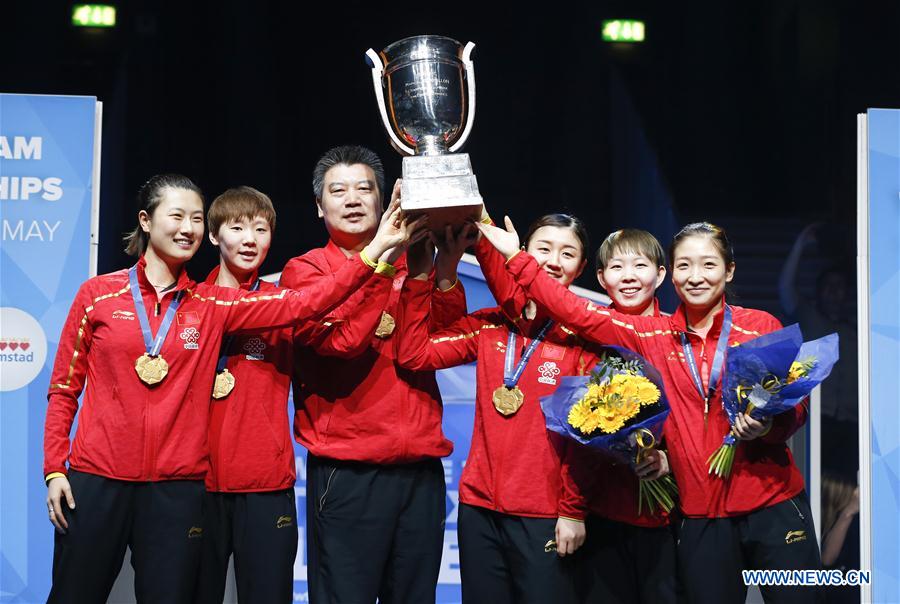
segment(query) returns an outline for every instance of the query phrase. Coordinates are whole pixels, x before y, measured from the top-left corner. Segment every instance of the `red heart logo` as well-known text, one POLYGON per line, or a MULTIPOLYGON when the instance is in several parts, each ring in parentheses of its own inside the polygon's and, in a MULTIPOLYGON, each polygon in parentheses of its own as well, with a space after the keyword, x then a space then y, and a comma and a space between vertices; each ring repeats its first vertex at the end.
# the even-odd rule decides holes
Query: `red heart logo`
POLYGON ((5 350, 7 346, 7 342, 5 341, 0 340, 0 351, 5 350))
POLYGON ((30 347, 30 343, 28 342, 24 342, 20 343, 20 348, 24 350, 26 350, 30 347))
POLYGON ((9 345, 10 349, 15 350, 18 348, 19 344, 18 342, 13 341, 9 343, 9 345))

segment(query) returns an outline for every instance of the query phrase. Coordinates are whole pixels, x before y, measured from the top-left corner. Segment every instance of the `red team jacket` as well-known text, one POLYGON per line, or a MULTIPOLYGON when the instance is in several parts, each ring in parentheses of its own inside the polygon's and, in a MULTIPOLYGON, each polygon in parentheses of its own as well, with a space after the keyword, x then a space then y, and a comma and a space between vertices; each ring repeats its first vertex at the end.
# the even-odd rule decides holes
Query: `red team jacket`
MULTIPOLYGON (((654 513, 644 507, 640 516, 638 512, 639 480, 632 466, 584 446, 575 446, 570 448, 570 460, 573 475, 584 496, 590 513, 608 519, 641 527, 657 527, 669 525, 669 515, 661 511, 654 513)), ((654 299, 654 316, 661 317, 658 301, 654 299)), ((596 358, 587 370, 591 370, 596 363, 596 358)), ((615 305, 610 305, 609 309, 615 309, 615 305)))
MULTIPOLYGON (((395 264, 397 271, 392 280, 376 276, 321 321, 300 329, 297 335, 310 344, 295 348, 294 396, 296 411, 294 421, 294 437, 314 455, 333 459, 378 464, 398 464, 448 456, 453 445, 442 433, 442 405, 433 371, 407 371, 396 364, 393 342, 397 332, 381 337, 374 335, 385 311, 397 321, 400 292, 406 276, 405 256, 395 264), (352 358, 338 358, 331 355, 344 354, 340 350, 351 351, 352 358), (337 324, 344 324, 341 333, 334 329, 337 324)), ((303 288, 338 270, 345 261, 344 253, 330 240, 327 245, 290 260, 282 272, 280 283, 285 287, 303 288)), ((446 292, 435 292, 432 312, 436 321, 446 321, 465 314, 465 294, 460 283, 446 292)))
MULTIPOLYGON (((687 332, 696 359, 713 359, 724 313, 719 313, 705 340, 687 330, 683 306, 672 317, 639 317, 626 315, 601 307, 565 291, 544 274, 529 254, 517 254, 507 265, 508 269, 529 295, 581 336, 596 342, 624 346, 641 354, 659 370, 664 379, 671 410, 664 429, 670 465, 679 487, 682 512, 689 517, 725 517, 745 514, 781 502, 798 494, 804 487, 803 480, 784 441, 805 422, 807 413, 805 404, 776 416, 771 431, 765 436, 738 444, 731 479, 723 480, 709 475, 707 459, 721 444, 730 427, 721 404, 720 390, 710 404, 708 423, 704 429, 703 402, 694 384, 681 347, 680 333, 687 332)), ((729 337, 729 345, 733 346, 780 328, 780 322, 765 312, 733 306, 733 328, 729 337)))
MULTIPOLYGON (((229 395, 220 399, 210 399, 209 418, 209 441, 210 469, 206 476, 206 490, 213 492, 251 492, 280 490, 292 487, 295 481, 295 461, 287 410, 293 363, 293 327, 224 337, 223 343, 228 342, 226 369, 235 376, 235 386, 229 395)), ((274 284, 260 280, 259 292, 279 291, 274 284)), ((208 276, 205 283, 214 285, 219 273, 218 266, 208 276)), ((248 282, 241 284, 240 290, 249 290, 258 277, 255 273, 248 282)))
MULTIPOLYGON (((554 325, 535 350, 518 383, 525 396, 524 403, 517 413, 504 417, 495 410, 492 400, 493 390, 503 385, 505 355, 511 323, 500 308, 486 309, 467 315, 443 329, 428 333, 428 298, 433 287, 430 282, 410 279, 404 285, 400 324, 403 336, 397 340, 398 360, 402 366, 417 370, 436 370, 477 361, 476 415, 470 450, 460 483, 460 502, 512 515, 549 518, 564 517, 584 519, 584 504, 570 477, 565 452, 569 444, 546 429, 538 398, 553 393, 561 376, 580 374, 586 362, 579 340, 562 326, 554 325)), ((544 323, 544 319, 517 322, 516 363, 544 323)))
POLYGON ((333 274, 334 279, 324 279, 300 293, 283 290, 261 293, 194 283, 183 270, 174 290, 167 292, 158 307, 156 292, 144 274, 144 258, 138 261, 138 280, 154 335, 177 290, 186 292, 161 351, 170 368, 167 378, 152 387, 141 382, 134 369, 135 360, 146 351, 129 285, 127 269, 99 276, 86 281, 77 292, 61 335, 49 389, 44 442, 44 474, 66 471, 66 460, 72 469, 116 479, 136 481, 203 479, 209 465, 207 440, 209 403, 222 333, 250 331, 292 324, 323 314, 368 280, 373 271, 356 255, 333 274), (71 453, 69 435, 83 389, 84 395, 71 453))
MULTIPOLYGON (((567 448, 563 462, 571 479, 576 484, 568 490, 579 494, 575 503, 584 507, 591 514, 637 526, 654 527, 668 525, 668 515, 653 515, 645 511, 638 516, 638 478, 629 465, 616 462, 599 452, 573 442, 567 448)), ((519 315, 528 297, 525 291, 507 271, 505 260, 483 236, 476 245, 476 255, 494 297, 502 303, 505 314, 515 316, 519 315)), ((602 347, 589 343, 583 348, 584 362, 584 373, 589 373, 597 363, 602 347)), ((654 300, 655 315, 659 315, 658 301, 654 300)))

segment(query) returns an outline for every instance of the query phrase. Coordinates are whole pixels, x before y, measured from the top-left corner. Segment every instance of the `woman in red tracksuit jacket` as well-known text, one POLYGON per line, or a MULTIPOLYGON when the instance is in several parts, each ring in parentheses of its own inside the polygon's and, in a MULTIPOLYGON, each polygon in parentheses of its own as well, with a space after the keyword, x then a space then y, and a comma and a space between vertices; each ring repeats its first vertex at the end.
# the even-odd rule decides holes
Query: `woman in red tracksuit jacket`
MULTIPOLYGON (((587 447, 572 445, 567 450, 567 464, 588 511, 585 543, 580 552, 581 564, 578 585, 580 602, 666 603, 676 600, 675 541, 671 531, 669 515, 664 512, 653 513, 645 508, 638 514, 638 477, 659 478, 669 472, 666 453, 659 448, 651 450, 643 462, 636 467, 615 462, 587 447)), ((661 316, 655 291, 665 278, 665 255, 658 241, 649 232, 633 229, 623 229, 610 234, 599 248, 596 257, 598 281, 612 300, 610 307, 628 315, 661 316)), ((484 237, 475 247, 477 260, 496 299, 520 305, 527 294, 506 271, 505 260, 484 237)), ((597 359, 592 359, 587 368, 592 368, 597 359)), ((490 219, 483 215, 483 222, 490 223, 490 219)))
MULTIPOLYGON (((572 462, 573 474, 587 503, 589 514, 586 523, 588 536, 582 553, 585 579, 584 602, 619 602, 625 604, 667 604, 676 602, 676 550, 668 513, 649 509, 645 505, 638 514, 638 478, 658 478, 668 473, 668 458, 661 444, 660 448, 652 449, 642 463, 635 467, 617 462, 586 447, 575 447, 572 462)), ((597 279, 612 301, 610 308, 628 315, 661 317, 656 291, 666 277, 665 253, 653 234, 639 229, 622 229, 608 235, 596 253, 597 279)))
MULTIPOLYGON (((737 447, 731 476, 727 481, 709 475, 707 461, 731 428, 721 404, 721 370, 725 349, 782 327, 769 313, 725 304, 725 285, 732 280, 735 265, 732 248, 723 230, 706 222, 687 225, 675 237, 669 252, 675 288, 682 303, 671 317, 627 316, 580 299, 546 278, 529 254, 519 254, 518 237, 507 219, 507 231, 482 224, 478 227, 508 260, 507 269, 550 316, 565 323, 584 338, 597 342, 625 346, 642 354, 662 373, 671 409, 664 431, 671 467, 678 484, 684 519, 679 534, 678 555, 683 584, 690 602, 742 602, 746 592, 741 571, 745 569, 815 569, 821 565, 803 480, 784 441, 805 422, 807 411, 803 404, 764 423, 740 416, 734 428, 737 437, 744 442, 737 447)), ((816 601, 815 588, 791 586, 761 586, 766 603, 816 601)))
POLYGON ((390 247, 404 242, 413 225, 399 225, 399 214, 384 222, 375 239, 364 252, 348 260, 335 277, 300 292, 281 290, 264 294, 192 282, 183 267, 198 249, 204 232, 203 202, 198 187, 183 175, 161 175, 151 178, 139 192, 139 225, 127 239, 129 253, 141 256, 133 268, 95 277, 84 283, 75 297, 60 339, 49 390, 44 437, 44 474, 48 487, 47 510, 56 531, 50 601, 105 601, 120 569, 126 546, 131 548, 138 601, 190 602, 192 598, 203 530, 202 500, 204 475, 207 470, 207 415, 222 334, 295 324, 329 311, 373 275, 371 258, 378 258, 390 247), (69 435, 83 389, 84 394, 71 452, 69 435))
MULTIPOLYGON (((463 602, 574 602, 577 560, 569 557, 584 542, 584 505, 567 473, 566 442, 547 431, 538 399, 553 392, 561 376, 581 373, 593 358, 565 326, 552 322, 530 304, 511 317, 500 308, 484 309, 461 318, 448 327, 428 333, 429 309, 433 285, 429 282, 430 255, 408 257, 411 277, 403 286, 397 356, 399 364, 413 370, 435 370, 477 361, 476 414, 471 446, 460 483, 459 542, 463 602)), ((583 270, 587 236, 582 224, 575 218, 557 214, 538 219, 528 235, 528 249, 540 259, 542 270, 565 287, 583 270)))

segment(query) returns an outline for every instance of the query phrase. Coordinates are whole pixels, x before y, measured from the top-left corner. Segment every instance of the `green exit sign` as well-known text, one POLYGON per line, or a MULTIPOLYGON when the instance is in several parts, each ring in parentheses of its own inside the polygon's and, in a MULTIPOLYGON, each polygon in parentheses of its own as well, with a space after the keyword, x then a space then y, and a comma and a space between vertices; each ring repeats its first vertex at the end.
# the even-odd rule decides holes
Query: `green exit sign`
POLYGON ((645 26, 644 21, 619 19, 613 20, 604 20, 602 24, 602 36, 604 41, 611 42, 643 42, 645 39, 645 26))
POLYGON ((114 27, 116 23, 116 8, 110 5, 94 4, 78 4, 73 6, 72 15, 72 25, 78 27, 114 27))

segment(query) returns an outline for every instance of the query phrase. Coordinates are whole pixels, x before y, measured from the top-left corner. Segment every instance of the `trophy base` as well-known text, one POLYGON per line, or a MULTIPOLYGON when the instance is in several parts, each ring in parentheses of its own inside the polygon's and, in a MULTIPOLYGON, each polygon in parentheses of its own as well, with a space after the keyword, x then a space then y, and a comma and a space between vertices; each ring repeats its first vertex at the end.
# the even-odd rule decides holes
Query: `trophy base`
POLYGON ((466 205, 420 208, 414 206, 408 210, 405 206, 403 211, 412 216, 417 216, 424 213, 428 215, 428 227, 430 231, 443 234, 447 225, 452 226, 454 234, 458 233, 461 227, 468 222, 476 222, 480 219, 482 212, 482 203, 480 202, 475 205, 466 205))
POLYGON ((403 158, 403 179, 401 187, 401 208, 412 215, 423 213, 427 213, 429 217, 429 228, 433 231, 443 231, 447 224, 458 227, 470 220, 476 220, 480 218, 483 201, 478 190, 476 178, 472 171, 469 155, 460 153, 434 156, 412 156, 403 158))

